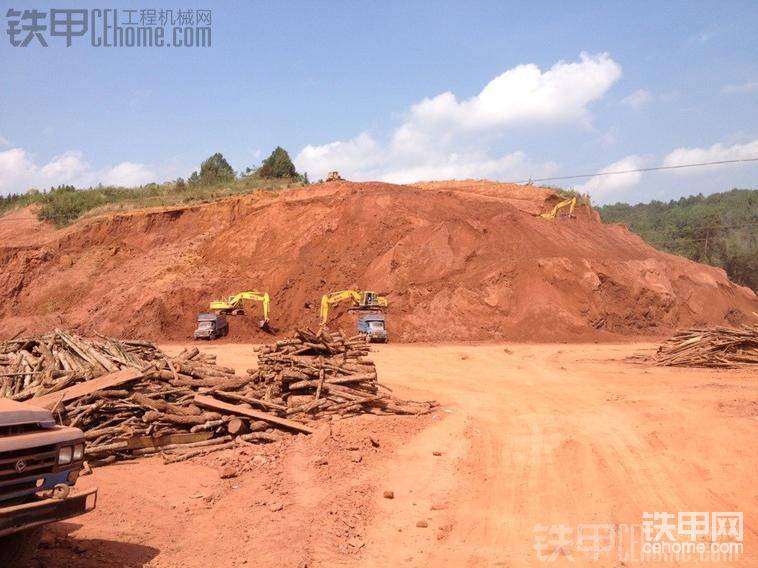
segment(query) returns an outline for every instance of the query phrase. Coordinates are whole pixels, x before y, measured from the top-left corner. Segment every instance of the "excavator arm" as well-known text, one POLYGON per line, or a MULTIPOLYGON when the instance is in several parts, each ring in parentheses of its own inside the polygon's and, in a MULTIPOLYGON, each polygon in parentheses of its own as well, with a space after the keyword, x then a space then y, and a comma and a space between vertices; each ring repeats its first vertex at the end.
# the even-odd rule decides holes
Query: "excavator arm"
POLYGON ((210 309, 218 311, 222 313, 231 313, 243 310, 243 300, 253 300, 261 303, 263 311, 263 319, 260 323, 260 328, 269 324, 269 316, 270 298, 267 292, 249 291, 244 291, 220 300, 210 302, 210 309))
POLYGON ((550 212, 543 213, 539 216, 546 219, 555 219, 559 211, 564 208, 568 206, 569 208, 569 217, 573 217, 573 216, 577 201, 576 197, 564 200, 555 205, 550 212))
POLYGON ((321 326, 326 326, 328 319, 329 309, 331 305, 347 300, 351 300, 357 309, 373 309, 387 307, 388 303, 387 298, 371 291, 343 290, 323 295, 321 301, 320 310, 321 326))

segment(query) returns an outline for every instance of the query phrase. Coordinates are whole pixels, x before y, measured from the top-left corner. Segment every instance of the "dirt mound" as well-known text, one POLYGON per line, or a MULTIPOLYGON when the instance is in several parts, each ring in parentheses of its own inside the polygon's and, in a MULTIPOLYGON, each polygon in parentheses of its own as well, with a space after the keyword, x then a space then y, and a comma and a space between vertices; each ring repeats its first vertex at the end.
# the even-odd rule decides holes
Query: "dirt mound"
MULTIPOLYGON (((0 245, 0 333, 7 336, 19 330, 37 331, 64 325, 83 333, 95 331, 126 337, 177 340, 191 337, 196 313, 206 309, 210 300, 246 289, 266 289, 272 296, 272 325, 284 334, 296 326, 317 327, 319 299, 324 292, 354 287, 389 293, 388 325, 392 340, 417 341, 462 340, 591 340, 633 335, 661 335, 681 326, 757 320, 758 300, 753 292, 730 282, 723 271, 654 250, 622 226, 601 224, 594 210, 580 206, 575 219, 542 220, 536 213, 549 209, 559 198, 548 189, 481 182, 437 182, 413 186, 340 182, 275 193, 262 193, 203 205, 117 214, 82 221, 35 246, 7 237, 0 245)), ((232 317, 229 340, 263 340, 267 336, 256 327, 259 306, 252 305, 248 316, 232 317)), ((352 316, 341 305, 333 311, 335 325, 350 329, 352 316)))

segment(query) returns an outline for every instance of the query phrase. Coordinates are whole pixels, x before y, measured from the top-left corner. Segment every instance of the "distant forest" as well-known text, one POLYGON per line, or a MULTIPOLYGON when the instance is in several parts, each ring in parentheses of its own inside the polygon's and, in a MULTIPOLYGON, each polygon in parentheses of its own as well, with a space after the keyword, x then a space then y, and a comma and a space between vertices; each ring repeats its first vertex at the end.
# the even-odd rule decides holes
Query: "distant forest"
POLYGON ((734 189, 730 191, 705 196, 701 194, 670 201, 666 203, 659 201, 634 205, 620 203, 598 207, 602 220, 607 223, 623 223, 653 246, 662 250, 725 269, 731 280, 758 291, 758 190, 734 189))

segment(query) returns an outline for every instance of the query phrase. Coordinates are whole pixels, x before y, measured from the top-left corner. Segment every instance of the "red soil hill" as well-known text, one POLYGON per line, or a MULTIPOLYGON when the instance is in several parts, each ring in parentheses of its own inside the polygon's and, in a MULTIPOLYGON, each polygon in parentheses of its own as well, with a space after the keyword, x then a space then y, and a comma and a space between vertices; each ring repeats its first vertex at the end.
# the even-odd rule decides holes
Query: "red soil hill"
MULTIPOLYGON (((167 209, 154 209, 91 218, 33 243, 26 231, 18 241, 5 229, 0 249, 0 334, 8 336, 24 328, 29 332, 64 326, 87 332, 175 341, 191 337, 197 311, 205 311, 210 300, 245 289, 267 290, 272 296, 272 325, 284 333, 296 326, 318 327, 318 302, 324 292, 353 287, 389 293, 388 325, 394 340, 417 341, 476 340, 586 340, 664 334, 681 325, 734 323, 757 320, 758 300, 753 292, 730 282, 723 271, 654 250, 621 225, 602 225, 595 211, 580 206, 576 219, 544 220, 537 215, 559 200, 552 190, 487 182, 439 182, 408 185, 337 182, 273 194, 265 192, 204 205, 167 209)), ((258 340, 265 336, 255 325, 260 307, 252 304, 249 316, 232 317, 230 340, 258 340)), ((343 306, 334 309, 335 325, 350 326, 343 306)))

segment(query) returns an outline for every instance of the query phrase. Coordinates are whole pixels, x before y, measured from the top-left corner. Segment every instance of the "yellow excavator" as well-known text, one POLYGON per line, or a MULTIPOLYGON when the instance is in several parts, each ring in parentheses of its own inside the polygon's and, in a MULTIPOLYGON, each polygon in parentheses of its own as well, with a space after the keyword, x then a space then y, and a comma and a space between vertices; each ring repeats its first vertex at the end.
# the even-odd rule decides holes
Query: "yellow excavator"
POLYGON ((560 210, 566 207, 569 207, 568 217, 574 218, 574 212, 578 198, 574 197, 572 198, 563 200, 555 205, 551 211, 539 215, 543 218, 548 219, 555 219, 557 216, 560 210))
POLYGON ((328 319, 328 315, 330 306, 337 303, 348 300, 352 301, 354 305, 352 310, 380 310, 388 306, 388 302, 386 297, 372 291, 342 290, 323 295, 321 301, 320 309, 321 327, 326 326, 328 319))
POLYGON ((261 302, 263 310, 263 319, 258 322, 259 328, 267 328, 269 323, 269 312, 270 298, 267 292, 249 291, 244 291, 220 300, 215 300, 210 303, 210 309, 220 314, 231 315, 241 315, 245 314, 243 300, 251 300, 261 302))

